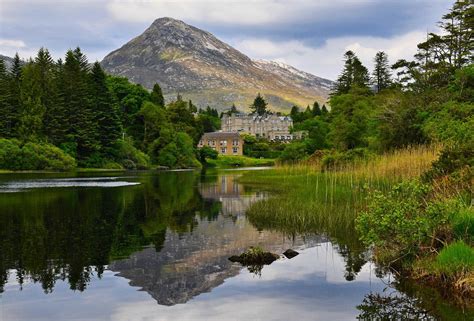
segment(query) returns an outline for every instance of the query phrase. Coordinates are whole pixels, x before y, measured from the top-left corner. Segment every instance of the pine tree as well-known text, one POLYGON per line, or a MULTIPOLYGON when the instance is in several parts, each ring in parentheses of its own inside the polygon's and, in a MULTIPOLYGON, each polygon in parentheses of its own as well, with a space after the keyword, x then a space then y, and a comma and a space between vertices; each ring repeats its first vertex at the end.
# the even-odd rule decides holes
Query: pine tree
POLYGON ((0 59, 0 115, 2 115, 0 118, 0 137, 4 137, 8 138, 13 136, 12 129, 13 131, 12 122, 14 115, 14 110, 12 109, 9 84, 9 78, 5 66, 3 59, 0 59))
POLYGON ((47 140, 52 143, 59 146, 61 143, 66 141, 66 135, 70 127, 69 114, 66 109, 66 102, 64 96, 65 91, 64 88, 65 83, 64 80, 64 64, 60 58, 54 66, 53 73, 53 82, 52 86, 53 90, 52 103, 47 109, 44 120, 44 130, 47 140))
POLYGON ((150 97, 151 102, 158 106, 163 107, 165 106, 165 102, 161 87, 160 87, 158 83, 156 83, 153 87, 150 97))
POLYGON ((9 93, 10 91, 9 99, 10 111, 9 118, 7 121, 10 127, 10 137, 16 137, 16 129, 19 121, 21 106, 21 91, 22 69, 22 63, 17 52, 14 57, 11 69, 9 73, 9 93))
POLYGON ((93 153, 99 149, 99 144, 97 143, 98 135, 96 119, 97 118, 92 108, 92 98, 90 92, 90 83, 88 71, 89 69, 87 59, 82 53, 78 47, 73 51, 69 50, 66 55, 64 66, 64 77, 63 96, 66 103, 66 112, 69 117, 68 142, 74 144, 76 148, 76 156, 80 161, 84 160, 93 153))
POLYGON ((321 110, 321 114, 324 115, 328 114, 328 110, 326 106, 324 104, 321 110))
POLYGON ((262 96, 261 96, 259 92, 258 94, 250 108, 252 111, 253 112, 258 114, 259 115, 263 115, 267 112, 267 108, 268 104, 262 96))
POLYGON ((369 75, 367 68, 363 65, 356 55, 352 51, 348 51, 344 54, 345 62, 344 67, 342 72, 340 76, 339 76, 333 89, 331 95, 338 95, 348 93, 350 89, 354 86, 365 88, 367 88, 370 80, 369 75))
POLYGON ((321 114, 321 109, 319 104, 316 100, 313 105, 313 107, 312 112, 313 116, 320 116, 321 114))
POLYGON ((91 74, 92 85, 91 86, 93 104, 93 108, 98 128, 98 135, 102 151, 107 156, 110 152, 110 150, 116 141, 121 137, 122 129, 118 107, 111 94, 106 84, 106 75, 98 62, 95 62, 92 69, 91 74))
POLYGON ((373 83, 376 87, 376 91, 379 92, 384 89, 388 88, 391 84, 391 76, 389 68, 388 57, 386 53, 381 51, 376 54, 374 60, 375 64, 373 74, 372 72, 373 78, 373 83))

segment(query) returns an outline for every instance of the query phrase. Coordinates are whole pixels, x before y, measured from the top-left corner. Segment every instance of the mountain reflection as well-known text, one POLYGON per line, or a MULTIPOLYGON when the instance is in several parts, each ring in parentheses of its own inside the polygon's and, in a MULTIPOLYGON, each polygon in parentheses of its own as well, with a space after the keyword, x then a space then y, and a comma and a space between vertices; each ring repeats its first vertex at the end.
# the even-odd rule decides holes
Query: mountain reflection
POLYGON ((203 175, 191 172, 165 172, 155 175, 145 174, 121 179, 140 184, 113 188, 99 188, 93 187, 32 189, 24 192, 0 194, 0 293, 9 278, 9 273, 14 273, 20 289, 26 281, 38 282, 47 294, 52 292, 58 280, 67 282, 72 290, 84 291, 96 276, 100 277, 107 268, 128 279, 133 286, 138 286, 149 293, 161 305, 172 305, 186 302, 198 294, 209 291, 240 271, 241 267, 228 261, 228 257, 256 245, 280 254, 288 247, 316 244, 327 239, 319 236, 289 238, 281 232, 256 229, 245 217, 245 211, 253 203, 269 196, 262 190, 257 191, 238 183, 235 175, 203 175))

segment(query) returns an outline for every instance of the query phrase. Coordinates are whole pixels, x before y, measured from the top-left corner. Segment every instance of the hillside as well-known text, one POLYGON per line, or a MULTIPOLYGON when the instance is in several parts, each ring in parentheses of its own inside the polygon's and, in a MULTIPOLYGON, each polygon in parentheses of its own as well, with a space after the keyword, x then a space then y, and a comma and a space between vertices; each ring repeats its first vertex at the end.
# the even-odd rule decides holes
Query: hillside
POLYGON ((179 93, 186 99, 192 99, 195 104, 202 107, 208 105, 222 110, 227 108, 233 103, 243 109, 247 108, 259 91, 263 94, 270 104, 270 108, 276 110, 287 110, 294 104, 304 106, 315 101, 325 102, 332 82, 298 70, 285 64, 263 61, 254 61, 247 56, 218 39, 210 33, 170 18, 156 19, 146 31, 123 46, 107 55, 101 63, 105 70, 112 74, 126 77, 150 89, 156 81, 161 85, 167 99, 172 99, 179 93))

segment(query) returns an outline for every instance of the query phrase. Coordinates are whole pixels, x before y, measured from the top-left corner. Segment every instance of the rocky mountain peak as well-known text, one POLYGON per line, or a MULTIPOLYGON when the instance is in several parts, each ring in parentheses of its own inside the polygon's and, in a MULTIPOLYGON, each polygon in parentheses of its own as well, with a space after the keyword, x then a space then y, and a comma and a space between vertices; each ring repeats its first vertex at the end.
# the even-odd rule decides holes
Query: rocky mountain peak
MULTIPOLYGON (((175 97, 178 92, 186 99, 192 99, 194 103, 201 107, 210 106, 225 110, 234 103, 239 107, 246 108, 259 91, 266 96, 274 110, 280 110, 295 104, 305 104, 313 100, 324 101, 328 95, 325 88, 311 88, 319 82, 301 81, 295 85, 294 78, 299 71, 275 73, 276 66, 255 62, 244 54, 220 40, 210 33, 189 25, 182 21, 165 17, 157 19, 140 35, 106 56, 102 62, 103 67, 110 73, 126 77, 151 89, 156 82, 162 86, 165 96, 169 100, 175 97)), ((289 70, 291 66, 280 67, 280 71, 289 70)))

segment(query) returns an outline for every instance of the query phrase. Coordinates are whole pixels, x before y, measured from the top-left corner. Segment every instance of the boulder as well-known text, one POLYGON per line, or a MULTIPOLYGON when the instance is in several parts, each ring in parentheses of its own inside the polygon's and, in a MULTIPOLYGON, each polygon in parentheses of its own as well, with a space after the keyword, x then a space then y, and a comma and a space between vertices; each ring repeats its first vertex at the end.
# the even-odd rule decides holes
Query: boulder
POLYGON ((299 252, 296 251, 291 249, 288 249, 282 254, 289 259, 291 259, 296 256, 299 255, 299 252))

